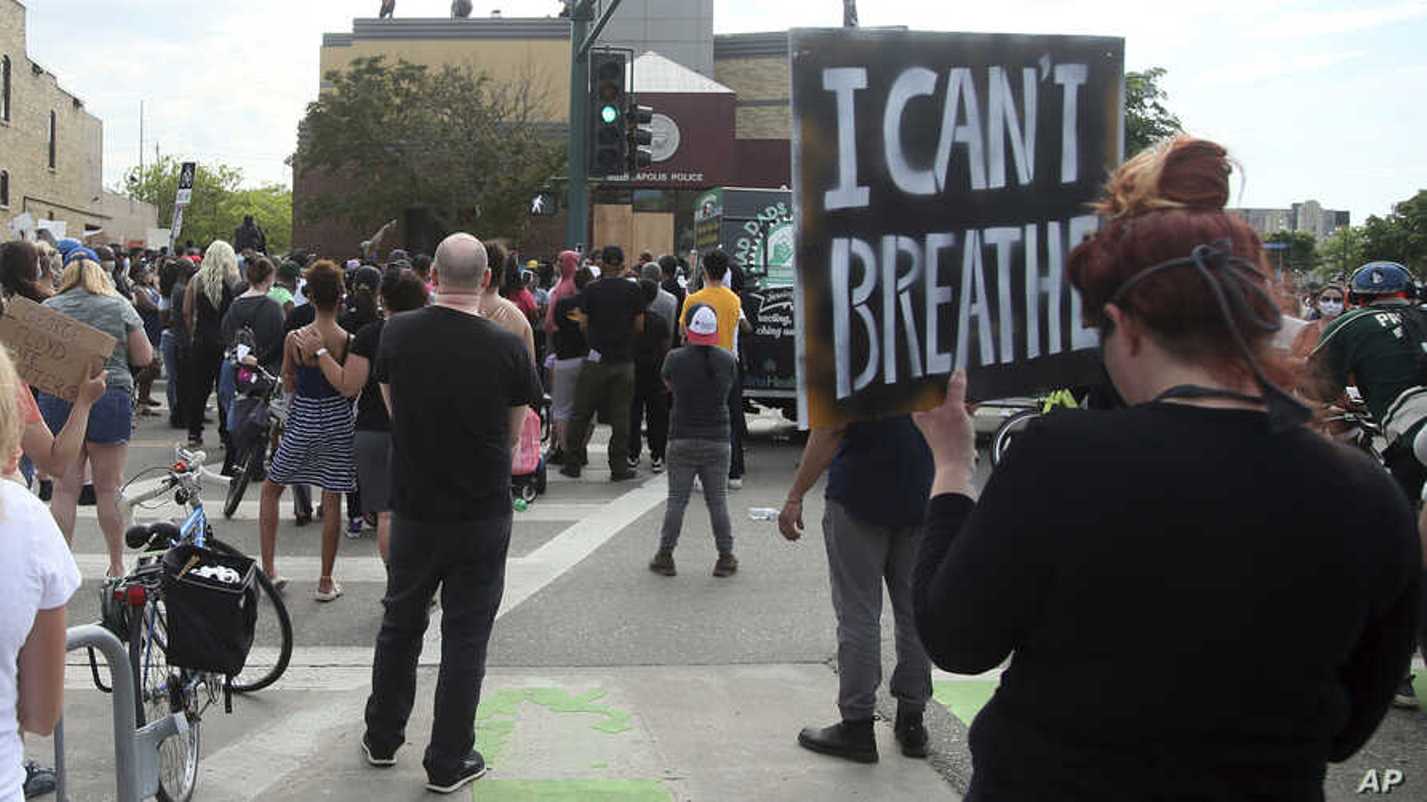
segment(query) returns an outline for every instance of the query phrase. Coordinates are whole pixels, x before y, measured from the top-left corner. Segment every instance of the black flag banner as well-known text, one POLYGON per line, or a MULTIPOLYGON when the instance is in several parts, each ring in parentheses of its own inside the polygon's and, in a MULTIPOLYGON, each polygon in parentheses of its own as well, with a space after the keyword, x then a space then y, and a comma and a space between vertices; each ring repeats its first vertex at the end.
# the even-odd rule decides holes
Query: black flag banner
POLYGON ((958 367, 967 368, 972 398, 986 400, 1087 383, 1098 378, 1097 333, 1083 326, 1080 300, 1063 276, 1068 251, 1099 227, 1089 205, 1123 154, 1123 40, 1118 38, 931 33, 886 30, 804 29, 792 31, 793 161, 797 230, 796 291, 801 419, 816 426, 928 408, 940 402, 946 376, 958 367))

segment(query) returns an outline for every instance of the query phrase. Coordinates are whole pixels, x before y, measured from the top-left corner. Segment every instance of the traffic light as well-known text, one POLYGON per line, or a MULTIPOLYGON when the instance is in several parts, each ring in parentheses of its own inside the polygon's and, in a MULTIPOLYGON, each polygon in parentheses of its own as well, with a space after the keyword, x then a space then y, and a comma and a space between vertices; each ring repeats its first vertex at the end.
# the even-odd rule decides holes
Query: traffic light
POLYGON ((622 52, 596 51, 591 56, 592 91, 591 96, 592 151, 589 174, 598 177, 618 176, 626 173, 628 162, 628 139, 625 110, 628 102, 626 85, 628 56, 622 52))
POLYGON ((653 161, 652 148, 653 135, 652 130, 653 108, 636 104, 631 105, 628 114, 628 143, 627 148, 628 172, 631 177, 636 176, 640 169, 651 166, 653 161))

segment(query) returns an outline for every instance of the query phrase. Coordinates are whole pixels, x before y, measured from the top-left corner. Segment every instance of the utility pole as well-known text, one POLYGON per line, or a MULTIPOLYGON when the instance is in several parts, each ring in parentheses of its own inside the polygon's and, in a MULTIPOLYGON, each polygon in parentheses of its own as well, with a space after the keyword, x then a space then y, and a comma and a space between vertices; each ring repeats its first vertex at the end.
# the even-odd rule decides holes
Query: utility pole
POLYGON ((598 22, 591 26, 595 16, 596 0, 565 0, 571 27, 571 74, 568 149, 567 246, 574 247, 585 243, 589 230, 588 160, 590 129, 590 103, 589 54, 594 43, 620 5, 621 0, 606 0, 598 22))

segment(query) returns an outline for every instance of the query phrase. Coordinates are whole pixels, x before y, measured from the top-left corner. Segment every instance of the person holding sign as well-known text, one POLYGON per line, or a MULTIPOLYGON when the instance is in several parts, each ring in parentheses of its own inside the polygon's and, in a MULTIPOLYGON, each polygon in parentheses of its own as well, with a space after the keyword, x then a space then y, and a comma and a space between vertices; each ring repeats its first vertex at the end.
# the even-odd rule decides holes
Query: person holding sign
POLYGON ((1282 324, 1261 242, 1249 225, 1223 209, 1230 195, 1230 162, 1222 146, 1184 136, 1132 159, 1110 178, 1101 231, 1071 252, 1066 276, 1084 297, 1085 322, 1098 328, 1109 375, 1129 408, 1047 415, 1027 427, 977 499, 973 486, 974 428, 965 406, 966 372, 954 372, 941 406, 914 416, 934 454, 935 476, 915 582, 915 610, 920 637, 935 664, 954 673, 979 674, 1010 660, 994 696, 970 729, 973 775, 967 801, 1135 798, 1321 800, 1327 761, 1344 761, 1362 747, 1381 721, 1408 666, 1418 614, 1421 561, 1412 515, 1401 493, 1379 466, 1307 429, 1308 410, 1280 388, 1292 377, 1273 341, 1282 324))
MULTIPOLYGON (((132 426, 133 376, 129 365, 143 368, 152 362, 153 352, 141 319, 131 303, 118 295, 93 251, 82 247, 69 251, 56 295, 44 302, 44 306, 64 314, 114 337, 115 345, 104 365, 107 375, 107 391, 95 401, 90 409, 84 447, 79 457, 58 480, 53 497, 52 512, 66 539, 72 541, 78 501, 87 467, 95 489, 98 521, 106 541, 109 559, 108 575, 123 575, 123 523, 117 503, 132 426)), ((63 399, 43 392, 37 401, 50 431, 62 431, 75 406, 63 399)))

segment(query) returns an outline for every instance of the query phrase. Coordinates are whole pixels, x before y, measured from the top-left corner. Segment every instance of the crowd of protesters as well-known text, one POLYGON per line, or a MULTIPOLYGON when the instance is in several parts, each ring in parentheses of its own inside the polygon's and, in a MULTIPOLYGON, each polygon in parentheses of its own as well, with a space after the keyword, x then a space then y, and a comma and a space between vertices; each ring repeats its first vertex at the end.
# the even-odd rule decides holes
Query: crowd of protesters
MULTIPOLYGON (((811 751, 865 763, 879 760, 873 722, 882 672, 881 610, 887 592, 895 626, 895 740, 906 757, 927 757, 931 666, 974 675, 1010 662, 971 731, 972 800, 1117 799, 1130 787, 1147 797, 1321 799, 1326 765, 1359 751, 1394 702, 1415 704, 1407 668, 1418 637, 1427 519, 1412 520, 1427 474, 1427 324, 1406 269, 1380 261, 1311 294, 1292 328, 1255 232, 1227 211, 1230 159, 1215 143, 1182 137, 1135 157, 1112 176, 1099 210, 1105 225, 1071 252, 1066 272, 1101 338, 1110 410, 1047 415, 1029 427, 987 482, 975 483, 976 445, 963 371, 950 377, 944 404, 928 412, 812 430, 777 524, 789 542, 804 535, 803 499, 827 475, 822 525, 837 632, 839 722, 802 730, 797 742, 811 751), (1381 467, 1316 432, 1312 404, 1340 403, 1351 382, 1388 443, 1381 467)), ((52 540, 72 537, 76 506, 91 485, 114 576, 123 570, 116 499, 134 415, 150 412, 155 378, 166 376, 170 422, 200 448, 212 422, 233 471, 232 413, 237 364, 262 367, 281 379, 289 410, 260 497, 261 569, 282 589, 275 548, 283 491, 295 487, 297 521, 311 520, 305 487, 321 491, 322 545, 317 601, 341 598, 336 559, 341 538, 374 529, 389 579, 360 748, 371 766, 394 766, 413 705, 420 648, 437 592, 444 610, 435 722, 424 762, 431 790, 448 794, 486 773, 472 730, 510 544, 512 463, 531 415, 548 415, 552 435, 544 460, 571 479, 584 479, 594 425, 609 424, 609 481, 624 481, 668 471, 668 501, 649 570, 672 578, 686 508, 696 488, 704 495, 718 553, 714 577, 738 572, 728 494, 742 486, 746 429, 739 351, 744 276, 719 249, 692 263, 645 253, 632 263, 619 246, 531 261, 500 241, 454 233, 430 256, 398 250, 337 262, 298 252, 274 259, 251 218, 233 236, 177 258, 119 258, 111 249, 7 243, 0 264, 4 297, 28 297, 113 335, 118 345, 71 402, 27 390, 0 348, 0 448, 16 455, 6 473, 52 483, 53 518, 24 536, 48 540, 26 554, 45 581, 25 608, 34 625, 5 635, 6 665, 52 670, 30 643, 53 635, 79 576, 52 540)), ((46 732, 57 690, 20 684, 20 729, 46 732)), ((35 503, 16 500, 22 523, 35 503)))

